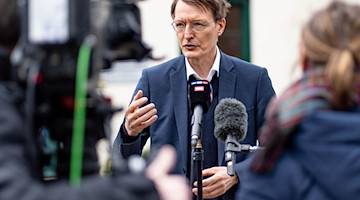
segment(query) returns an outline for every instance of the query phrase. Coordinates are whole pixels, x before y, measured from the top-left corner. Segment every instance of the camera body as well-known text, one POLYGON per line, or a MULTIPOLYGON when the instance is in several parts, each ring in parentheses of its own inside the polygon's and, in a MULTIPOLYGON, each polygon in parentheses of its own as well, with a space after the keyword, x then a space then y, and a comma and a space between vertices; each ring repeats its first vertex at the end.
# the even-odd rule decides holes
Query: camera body
POLYGON ((21 12, 22 36, 13 56, 13 79, 25 88, 25 99, 24 108, 26 127, 38 140, 42 151, 43 173, 44 179, 67 179, 71 170, 71 161, 74 148, 74 137, 76 126, 83 121, 82 128, 84 137, 79 144, 83 144, 81 172, 83 176, 90 174, 98 173, 99 168, 97 159, 96 144, 99 139, 104 138, 110 139, 109 126, 111 115, 119 109, 112 108, 110 99, 105 98, 99 91, 98 84, 98 78, 101 71, 111 67, 111 63, 115 61, 132 59, 139 60, 149 56, 151 50, 141 41, 141 33, 140 12, 135 2, 126 2, 121 0, 18 0, 21 12), (76 119, 77 102, 81 102, 83 116, 82 120, 76 119), (86 73, 81 75, 86 79, 79 80, 81 73, 79 68, 82 66, 86 68, 86 73), (84 90, 82 97, 77 97, 77 90, 84 90))

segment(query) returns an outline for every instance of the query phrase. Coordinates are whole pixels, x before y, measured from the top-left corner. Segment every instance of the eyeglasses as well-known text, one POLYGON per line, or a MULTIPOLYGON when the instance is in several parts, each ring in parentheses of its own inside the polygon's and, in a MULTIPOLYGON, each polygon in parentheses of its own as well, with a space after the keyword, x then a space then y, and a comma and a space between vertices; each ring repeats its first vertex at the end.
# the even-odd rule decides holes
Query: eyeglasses
MULTIPOLYGON (((195 32, 198 33, 203 31, 210 23, 215 22, 216 21, 212 21, 207 23, 196 22, 192 22, 190 25, 190 29, 195 32)), ((172 26, 176 32, 183 32, 185 29, 187 24, 181 21, 176 21, 170 24, 172 25, 172 26)))

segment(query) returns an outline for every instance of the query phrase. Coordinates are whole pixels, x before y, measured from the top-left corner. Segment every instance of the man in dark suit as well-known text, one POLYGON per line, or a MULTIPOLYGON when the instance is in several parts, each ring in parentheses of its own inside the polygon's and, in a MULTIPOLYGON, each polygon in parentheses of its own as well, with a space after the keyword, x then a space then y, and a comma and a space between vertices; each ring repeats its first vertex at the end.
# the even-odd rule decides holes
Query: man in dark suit
MULTIPOLYGON (((221 99, 229 97, 238 99, 246 106, 248 117, 248 134, 243 142, 252 145, 256 144, 258 130, 263 122, 265 110, 269 101, 275 93, 266 69, 224 54, 217 46, 218 39, 224 31, 226 23, 225 17, 231 5, 225 0, 213 0, 202 2, 191 0, 174 0, 171 9, 171 13, 173 20, 172 24, 176 32, 182 49, 183 55, 162 64, 144 70, 135 90, 133 100, 125 112, 125 118, 114 144, 114 150, 119 152, 125 157, 141 153, 147 139, 151 137, 151 149, 156 149, 166 144, 172 144, 177 150, 178 158, 175 173, 190 175, 190 122, 191 114, 188 101, 188 82, 192 79, 208 80, 212 85, 213 100, 207 113, 203 115, 202 128, 202 142, 204 153, 203 174, 203 198, 233 199, 235 189, 241 179, 237 176, 229 176, 224 166, 224 144, 217 141, 214 135, 214 110, 217 104, 221 99)), ((237 162, 244 160, 246 156, 243 152, 237 155, 237 162)), ((197 188, 193 187, 193 193, 198 194, 197 188)))

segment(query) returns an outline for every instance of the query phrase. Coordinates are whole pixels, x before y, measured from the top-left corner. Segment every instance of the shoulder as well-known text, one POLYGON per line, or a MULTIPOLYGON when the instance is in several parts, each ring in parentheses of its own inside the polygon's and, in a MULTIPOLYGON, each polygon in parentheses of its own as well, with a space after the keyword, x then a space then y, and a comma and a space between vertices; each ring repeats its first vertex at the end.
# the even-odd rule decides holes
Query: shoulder
MULTIPOLYGON (((284 182, 290 183, 293 178, 300 175, 302 170, 295 158, 296 156, 295 157, 296 152, 290 151, 285 151, 277 161, 273 168, 269 171, 264 173, 258 174, 254 172, 251 172, 249 168, 247 168, 246 168, 247 174, 251 176, 252 178, 256 178, 260 182, 264 182, 269 181, 269 182, 277 180, 281 180, 284 182)), ((248 161, 248 165, 247 167, 249 167, 251 161, 248 161)), ((250 159, 254 159, 256 157, 254 157, 250 159)))
POLYGON ((241 180, 243 184, 241 184, 240 193, 242 198, 257 199, 291 199, 299 193, 299 185, 310 184, 309 179, 304 175, 303 171, 297 163, 293 158, 294 155, 284 154, 277 162, 273 169, 268 172, 260 174, 255 173, 251 171, 247 168, 241 175, 241 180), (283 183, 281 184, 274 184, 275 183, 283 183), (259 188, 263 188, 260 191, 259 188))
POLYGON ((330 141, 334 142, 335 141, 339 142, 339 134, 342 140, 348 139, 348 141, 352 140, 354 142, 355 140, 360 141, 360 138, 355 133, 359 133, 360 129, 358 125, 360 122, 360 108, 356 108, 356 109, 349 111, 320 110, 315 110, 308 113, 303 119, 299 126, 299 134, 297 134, 297 138, 303 140, 309 139, 313 140, 316 139, 325 143, 330 141), (326 134, 326 138, 324 138, 324 134, 326 134))
POLYGON ((177 70, 180 66, 185 64, 185 59, 183 55, 181 55, 172 59, 157 65, 147 68, 146 68, 143 70, 149 73, 162 73, 173 70, 177 70))
POLYGON ((18 105, 19 104, 23 101, 24 93, 23 89, 16 83, 12 82, 8 82, 2 81, 0 84, 0 99, 3 99, 1 100, 10 104, 18 105))
MULTIPOLYGON (((271 90, 271 89, 267 87, 272 85, 271 82, 267 69, 265 68, 251 63, 235 57, 227 55, 223 53, 222 54, 220 64, 220 74, 225 74, 228 76, 235 76, 239 79, 241 84, 246 83, 246 85, 249 85, 249 83, 255 84, 255 86, 261 86, 266 85, 266 88, 271 90)), ((244 87, 248 88, 247 86, 244 87)))
POLYGON ((1 82, 0 85, 0 120, 2 124, 0 128, 0 137, 9 136, 17 140, 23 138, 19 134, 23 133, 21 129, 23 128, 22 112, 23 104, 23 90, 15 84, 10 83, 10 84, 5 83, 1 82))
POLYGON ((266 68, 259 66, 249 62, 233 56, 228 55, 222 52, 221 51, 221 55, 222 63, 228 64, 231 63, 235 68, 243 70, 247 70, 257 72, 255 71, 261 72, 259 71, 265 70, 266 72, 266 68))

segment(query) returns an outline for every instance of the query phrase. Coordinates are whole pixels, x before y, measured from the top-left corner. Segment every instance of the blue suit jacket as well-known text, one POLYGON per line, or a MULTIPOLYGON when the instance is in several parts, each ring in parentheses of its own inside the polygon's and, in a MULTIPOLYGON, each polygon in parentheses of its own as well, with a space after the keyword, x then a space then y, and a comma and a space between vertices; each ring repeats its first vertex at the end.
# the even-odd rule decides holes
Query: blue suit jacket
MULTIPOLYGON (((178 159, 174 171, 178 173, 186 174, 188 149, 192 148, 188 146, 189 128, 188 121, 189 111, 185 59, 183 55, 169 61, 154 67, 144 69, 136 88, 134 94, 139 90, 143 90, 145 96, 149 98, 149 102, 155 103, 159 119, 148 128, 142 132, 139 137, 129 138, 125 130, 123 124, 114 143, 114 149, 115 153, 119 152, 126 158, 133 154, 140 154, 145 143, 149 136, 151 137, 151 148, 158 148, 165 144, 171 144, 177 149, 178 159)), ((243 143, 254 145, 256 144, 258 130, 264 120, 264 113, 269 101, 275 94, 266 69, 227 55, 221 52, 220 66, 219 71, 219 101, 224 98, 235 98, 242 102, 246 107, 248 115, 248 133, 243 143)), ((224 154, 224 142, 218 142, 218 164, 223 166, 224 154)), ((245 152, 237 154, 237 162, 244 160, 246 156, 245 152)))

